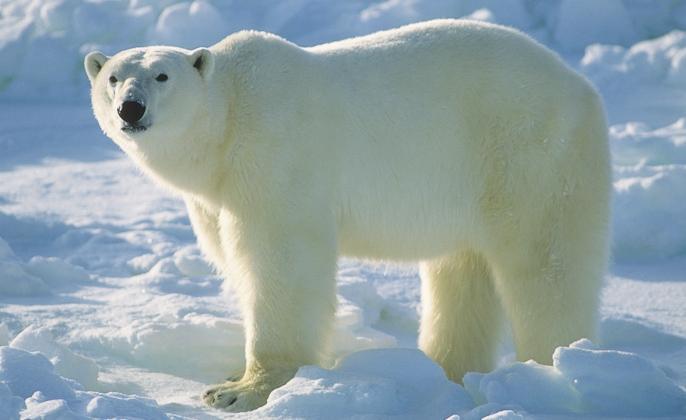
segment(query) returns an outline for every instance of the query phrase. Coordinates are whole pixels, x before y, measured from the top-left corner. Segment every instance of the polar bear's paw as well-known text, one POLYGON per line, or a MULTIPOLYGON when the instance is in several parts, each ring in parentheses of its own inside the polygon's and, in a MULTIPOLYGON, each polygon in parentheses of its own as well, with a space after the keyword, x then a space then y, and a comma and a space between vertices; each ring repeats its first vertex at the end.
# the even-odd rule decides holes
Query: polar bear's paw
POLYGON ((260 387, 256 387, 252 384, 244 381, 226 382, 206 390, 203 395, 203 399, 205 403, 215 408, 222 409, 234 412, 240 412, 253 410, 265 404, 270 391, 266 391, 260 387))
POLYGON ((203 399, 205 403, 215 408, 233 412, 241 412, 253 410, 266 404, 268 397, 272 390, 284 384, 292 378, 294 372, 290 370, 287 372, 280 371, 279 374, 272 375, 264 374, 250 378, 246 378, 236 381, 228 381, 213 387, 205 391, 203 395, 203 399))

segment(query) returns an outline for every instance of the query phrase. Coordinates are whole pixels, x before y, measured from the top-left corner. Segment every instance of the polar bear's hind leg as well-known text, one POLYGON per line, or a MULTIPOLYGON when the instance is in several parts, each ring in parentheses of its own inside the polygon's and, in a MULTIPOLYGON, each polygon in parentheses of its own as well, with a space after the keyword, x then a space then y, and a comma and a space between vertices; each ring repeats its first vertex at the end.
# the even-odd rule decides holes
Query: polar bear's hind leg
POLYGON ((491 259, 494 268, 497 290, 512 326, 518 360, 530 359, 549 364, 554 349, 559 346, 565 346, 581 338, 593 339, 596 334, 599 300, 608 258, 608 240, 611 179, 604 116, 597 100, 583 106, 587 114, 569 134, 570 155, 556 166, 556 173, 548 177, 558 186, 547 190, 554 191, 547 202, 538 202, 537 207, 542 211, 532 210, 537 215, 521 224, 529 226, 515 236, 496 239, 507 247, 494 253, 491 259))
POLYGON ((598 313, 598 304, 604 268, 605 252, 599 247, 587 242, 572 244, 549 243, 545 242, 522 247, 519 258, 511 259, 497 270, 496 286, 502 299, 504 308, 511 323, 518 360, 525 361, 531 359, 547 364, 551 363, 554 349, 559 346, 566 346, 580 338, 595 339, 598 313))
POLYGON ((484 372, 492 370, 500 329, 501 308, 495 292, 490 268, 483 257, 473 251, 465 251, 454 256, 426 262, 421 265, 422 289, 422 313, 419 343, 422 350, 442 366, 451 380, 461 382, 463 375, 469 371, 479 371, 484 372))

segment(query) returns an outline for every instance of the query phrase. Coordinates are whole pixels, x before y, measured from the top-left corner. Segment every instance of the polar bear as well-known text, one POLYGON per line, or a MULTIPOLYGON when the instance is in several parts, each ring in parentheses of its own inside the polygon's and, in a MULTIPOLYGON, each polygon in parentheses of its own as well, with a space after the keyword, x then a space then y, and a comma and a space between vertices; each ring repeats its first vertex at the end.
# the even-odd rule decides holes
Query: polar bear
POLYGON ((330 336, 336 303, 335 278, 338 256, 419 262, 422 282, 420 348, 443 367, 450 379, 459 382, 466 371, 488 371, 493 367, 502 311, 510 322, 518 359, 549 362, 554 348, 594 334, 600 290, 608 253, 610 170, 605 117, 599 97, 590 84, 549 51, 517 30, 474 21, 436 20, 304 49, 270 33, 239 31, 211 47, 191 51, 172 47, 134 48, 109 57, 95 51, 85 58, 85 68, 92 85, 92 108, 101 127, 148 175, 179 194, 185 201, 198 244, 219 271, 229 277, 244 316, 246 368, 241 379, 216 386, 203 395, 209 405, 233 411, 251 410, 265 403, 270 392, 291 379, 299 366, 320 362, 330 336))

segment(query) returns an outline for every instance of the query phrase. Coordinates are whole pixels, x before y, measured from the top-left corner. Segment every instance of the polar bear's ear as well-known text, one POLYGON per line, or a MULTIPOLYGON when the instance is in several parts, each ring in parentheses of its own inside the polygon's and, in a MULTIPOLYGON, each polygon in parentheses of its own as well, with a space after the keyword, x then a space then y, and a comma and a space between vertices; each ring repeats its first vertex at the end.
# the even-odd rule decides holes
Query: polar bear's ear
POLYGON ((97 75, 100 71, 106 62, 110 58, 99 52, 95 51, 90 53, 85 57, 84 62, 84 66, 89 79, 92 85, 93 84, 97 75))
POLYGON ((191 64, 200 74, 203 79, 207 79, 211 75, 214 68, 214 57, 210 51, 206 48, 199 48, 192 51, 188 57, 191 64))

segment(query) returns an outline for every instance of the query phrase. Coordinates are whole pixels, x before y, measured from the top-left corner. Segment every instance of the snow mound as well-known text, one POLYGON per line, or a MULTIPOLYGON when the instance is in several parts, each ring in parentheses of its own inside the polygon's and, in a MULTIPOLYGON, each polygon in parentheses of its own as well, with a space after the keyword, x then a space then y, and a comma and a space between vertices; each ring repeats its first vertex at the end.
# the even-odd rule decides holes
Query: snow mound
POLYGON ((639 82, 653 84, 664 82, 674 85, 682 86, 686 85, 686 32, 675 30, 661 37, 637 43, 629 48, 617 45, 606 45, 596 44, 588 46, 580 63, 580 69, 602 89, 622 90, 630 83, 634 85, 639 82))
POLYGON ((634 353, 597 349, 589 340, 583 339, 567 347, 558 347, 553 356, 553 367, 532 362, 508 364, 489 373, 469 373, 464 377, 465 388, 449 381, 439 366, 415 349, 378 349, 358 351, 343 358, 330 370, 312 366, 302 367, 293 379, 270 395, 267 405, 249 414, 249 418, 341 418, 362 417, 446 419, 521 419, 536 415, 636 417, 686 416, 686 392, 650 361, 634 353))
POLYGON ((221 290, 222 279, 214 276, 205 271, 208 267, 206 263, 203 267, 197 259, 192 259, 187 256, 163 258, 156 262, 148 272, 134 277, 139 285, 163 293, 175 293, 193 296, 200 296, 212 294, 216 294, 221 290))
POLYGON ((119 350, 124 352, 138 364, 153 370, 170 373, 183 377, 210 382, 222 381, 228 372, 239 370, 244 362, 244 341, 242 324, 219 319, 213 316, 196 314, 188 314, 178 319, 161 318, 156 322, 139 323, 141 325, 132 325, 133 331, 125 343, 112 343, 120 346, 119 350))
POLYGON ((565 347, 558 348, 553 355, 553 366, 540 365, 532 361, 505 366, 490 373, 468 373, 464 379, 465 387, 477 402, 483 404, 488 403, 517 408, 533 414, 564 415, 579 414, 616 417, 635 416, 653 417, 686 415, 686 391, 680 387, 650 361, 636 354, 621 351, 599 350, 589 341, 584 339, 565 347))
POLYGON ((41 328, 29 326, 14 338, 10 344, 10 347, 30 352, 38 352, 50 360, 58 374, 64 377, 77 381, 85 387, 91 389, 97 386, 98 367, 94 361, 85 357, 75 354, 65 346, 55 342, 52 333, 46 328, 41 328))
POLYGON ((385 305, 375 288, 364 279, 352 276, 341 276, 337 279, 338 295, 338 304, 336 316, 334 342, 334 350, 337 357, 358 350, 385 347, 393 347, 397 345, 394 337, 373 327, 379 321, 385 305))
POLYGON ((447 379, 441 368, 428 359, 422 352, 412 349, 389 349, 383 350, 367 350, 354 353, 340 361, 334 369, 328 370, 312 366, 302 367, 292 380, 271 394, 266 406, 251 413, 254 418, 320 418, 341 419, 356 416, 396 416, 408 418, 442 419, 454 413, 469 410, 474 404, 463 388, 447 379))
POLYGON ((168 419, 168 416, 163 413, 157 406, 156 402, 153 400, 136 396, 114 393, 101 394, 93 393, 93 398, 87 403, 85 413, 88 417, 97 418, 136 418, 149 420, 168 419))
POLYGON ((19 261, 8 244, 0 237, 0 295, 9 296, 28 296, 45 294, 49 293, 49 287, 39 278, 27 272, 26 266, 19 261))
POLYGON ((8 347, 0 347, 0 381, 7 385, 14 395, 26 399, 39 390, 47 399, 58 399, 71 400, 75 399, 74 384, 69 383, 54 372, 54 367, 47 358, 42 355, 8 347))
POLYGON ((609 107, 610 118, 620 122, 609 128, 614 169, 613 254, 617 262, 648 262, 686 254, 686 221, 683 216, 686 209, 686 120, 683 116, 683 99, 686 86, 686 31, 673 31, 658 38, 637 43, 629 48, 615 45, 590 45, 580 63, 580 70, 593 81, 603 94, 607 103, 617 102, 626 103, 623 109, 609 107), (640 115, 642 121, 653 121, 651 125, 634 120, 640 115))
POLYGON ((4 419, 37 419, 133 418, 157 420, 169 418, 152 399, 114 393, 83 392, 81 385, 74 381, 62 377, 55 373, 55 369, 51 362, 40 354, 27 352, 16 348, 0 347, 0 416, 4 419))
MULTIPOLYGON (((309 366, 302 367, 292 380, 272 393, 266 406, 244 416, 248 418, 349 418, 354 416, 441 419, 454 415, 456 420, 528 418, 533 415, 572 415, 617 417, 636 416, 686 416, 686 391, 675 383, 673 377, 645 358, 631 352, 597 349, 589 340, 581 340, 568 347, 557 348, 553 356, 553 367, 532 362, 508 364, 489 373, 469 373, 464 377, 465 388, 449 381, 440 367, 416 349, 375 349, 358 351, 344 357, 331 369, 309 366)), ((0 412, 1 418, 41 418, 166 418, 164 410, 152 400, 140 396, 86 391, 75 379, 93 384, 97 379, 97 367, 92 361, 74 354, 54 340, 45 328, 28 327, 13 340, 10 347, 0 347, 0 412), (23 349, 42 353, 29 353, 23 349)), ((205 383, 217 382, 230 370, 231 366, 219 366, 232 358, 242 356, 240 328, 237 324, 230 328, 214 325, 220 321, 208 315, 188 314, 175 323, 164 313, 157 324, 134 325, 131 341, 119 350, 133 356, 136 363, 153 371, 165 371, 188 377, 202 376, 205 383), (227 343, 237 344, 236 348, 227 348, 227 343)), ((358 306, 357 313, 369 313, 367 320, 377 316, 382 307, 367 289, 351 281, 344 293, 358 306)), ((201 387, 196 383, 193 395, 197 397, 201 387)), ((240 367, 241 362, 233 361, 233 368, 240 367)))
POLYGON ((24 263, 18 259, 8 244, 0 236, 0 295, 11 296, 32 296, 49 294, 55 291, 73 287, 78 284, 90 281, 90 277, 86 271, 80 267, 71 264, 58 258, 34 256, 28 263, 24 263))
POLYGON ((205 1, 195 1, 191 2, 181 2, 164 8, 158 19, 157 23, 149 37, 153 43, 181 46, 199 46, 219 41, 227 35, 228 24, 213 5, 205 1))
POLYGON ((213 269, 201 254, 197 246, 188 246, 180 249, 174 253, 174 264, 183 275, 188 276, 206 276, 214 274, 213 269))
POLYGON ((12 392, 5 382, 0 382, 0 418, 11 420, 19 419, 19 411, 25 406, 22 398, 13 395, 12 392))
POLYGON ((649 360, 632 353, 618 351, 596 350, 588 340, 582 340, 567 348, 558 348, 554 355, 554 365, 571 383, 580 396, 581 408, 586 414, 613 416, 657 416, 686 415, 686 391, 669 379, 666 374, 649 360))
MULTIPOLYGON (((114 332, 98 342, 97 347, 102 346, 146 368, 208 383, 223 380, 228 372, 240 371, 244 363, 244 337, 242 325, 238 317, 219 316, 215 311, 208 311, 193 299, 219 293, 220 278, 206 275, 209 268, 207 264, 198 260, 197 248, 189 247, 181 250, 170 257, 160 259, 149 271, 131 278, 132 285, 152 292, 157 312, 154 317, 133 320, 121 330, 114 332), (197 277, 186 277, 192 273, 197 277)), ((387 305, 373 286, 363 279, 352 275, 343 275, 338 278, 338 305, 335 322, 332 352, 329 356, 330 363, 345 354, 364 349, 396 346, 396 339, 376 327, 387 305)))
POLYGON ((41 279, 52 289, 65 288, 73 287, 76 284, 90 282, 90 275, 81 267, 73 265, 56 257, 51 257, 33 256, 26 265, 26 271, 32 275, 41 279))
POLYGON ((612 126, 610 130, 612 151, 615 168, 614 195, 614 256, 617 261, 642 261, 668 258, 686 253, 686 161, 686 119, 682 118, 670 125, 654 129, 640 123, 629 123, 612 126))

